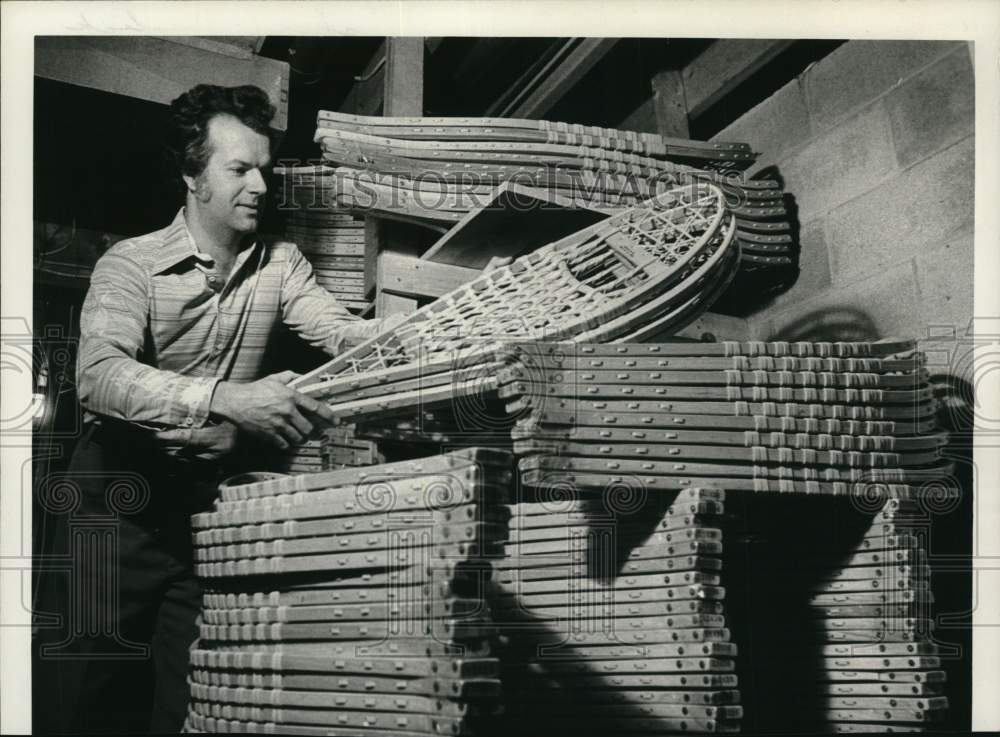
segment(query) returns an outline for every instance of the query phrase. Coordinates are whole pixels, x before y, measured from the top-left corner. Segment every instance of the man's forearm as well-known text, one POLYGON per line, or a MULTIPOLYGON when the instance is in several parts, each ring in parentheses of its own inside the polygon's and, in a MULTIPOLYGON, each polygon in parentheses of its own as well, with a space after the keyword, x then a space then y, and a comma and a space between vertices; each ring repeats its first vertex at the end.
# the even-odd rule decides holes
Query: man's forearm
POLYGON ((346 350, 371 338, 388 328, 394 327, 405 318, 394 316, 381 320, 365 320, 353 314, 340 304, 334 296, 315 282, 311 267, 294 245, 284 244, 283 254, 289 259, 282 295, 283 322, 305 341, 332 356, 340 355, 346 350))
POLYGON ((81 404, 86 410, 118 419, 157 426, 193 428, 203 426, 208 418, 211 399, 217 379, 188 377, 147 366, 133 359, 122 356, 90 361, 81 344, 81 359, 78 375, 78 391, 81 404))

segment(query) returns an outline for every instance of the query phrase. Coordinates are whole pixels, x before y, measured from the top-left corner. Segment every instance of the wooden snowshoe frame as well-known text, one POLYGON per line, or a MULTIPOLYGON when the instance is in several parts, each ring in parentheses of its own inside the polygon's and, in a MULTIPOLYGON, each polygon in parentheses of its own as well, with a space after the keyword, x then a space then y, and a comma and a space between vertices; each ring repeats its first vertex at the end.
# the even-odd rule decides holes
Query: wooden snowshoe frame
POLYGON ((671 312, 692 299, 691 284, 709 291, 716 280, 730 275, 717 267, 734 261, 726 258, 734 246, 734 218, 726 207, 723 192, 713 185, 698 183, 669 192, 526 255, 504 267, 488 272, 418 311, 391 332, 381 334, 299 378, 292 385, 302 388, 338 376, 409 365, 429 357, 453 356, 457 359, 511 340, 543 340, 612 339, 671 312), (672 292, 677 299, 665 299, 672 292))

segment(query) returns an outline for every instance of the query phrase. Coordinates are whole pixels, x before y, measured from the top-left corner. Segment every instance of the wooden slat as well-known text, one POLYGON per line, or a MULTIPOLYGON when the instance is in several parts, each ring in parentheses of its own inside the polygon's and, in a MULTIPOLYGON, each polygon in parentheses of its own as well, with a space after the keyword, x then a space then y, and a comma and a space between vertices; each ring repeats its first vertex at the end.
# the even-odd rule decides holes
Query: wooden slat
POLYGON ((443 264, 385 250, 378 258, 377 282, 381 292, 407 297, 435 299, 455 289, 477 277, 481 273, 479 269, 443 264))
POLYGON ((706 111, 790 45, 793 41, 758 39, 723 39, 715 42, 686 66, 682 73, 687 102, 689 117, 693 119, 706 111))
POLYGON ((527 97, 515 107, 505 113, 505 117, 524 118, 543 118, 567 92, 608 53, 617 40, 604 38, 585 38, 580 41, 547 75, 527 97))
POLYGON ((153 37, 130 36, 46 37, 38 36, 35 48, 35 74, 45 78, 144 100, 166 104, 200 82, 228 86, 252 84, 262 87, 278 110, 271 125, 278 131, 287 130, 289 67, 287 63, 259 56, 243 59, 186 44, 153 37))

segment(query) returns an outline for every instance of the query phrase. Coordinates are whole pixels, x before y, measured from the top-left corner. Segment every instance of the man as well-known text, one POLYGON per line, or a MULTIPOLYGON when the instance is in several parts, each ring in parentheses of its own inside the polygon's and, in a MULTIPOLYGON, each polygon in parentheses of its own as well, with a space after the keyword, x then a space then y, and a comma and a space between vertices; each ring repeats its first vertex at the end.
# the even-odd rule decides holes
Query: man
POLYGON ((183 181, 185 204, 167 228, 116 244, 96 265, 82 312, 77 381, 88 424, 70 465, 81 492, 81 512, 116 519, 119 569, 88 566, 80 571, 75 614, 98 620, 97 636, 77 637, 64 648, 82 658, 64 669, 72 681, 61 693, 70 731, 82 732, 179 732, 187 707, 188 646, 194 641, 201 594, 191 566, 190 514, 209 508, 222 472, 236 469, 233 452, 245 438, 289 449, 332 416, 327 406, 286 386, 293 372, 262 377, 265 351, 279 320, 312 344, 333 355, 391 325, 352 316, 315 282, 310 267, 296 247, 287 243, 266 244, 256 235, 271 161, 269 123, 275 111, 262 90, 249 86, 230 88, 199 85, 172 102, 170 148, 183 181))

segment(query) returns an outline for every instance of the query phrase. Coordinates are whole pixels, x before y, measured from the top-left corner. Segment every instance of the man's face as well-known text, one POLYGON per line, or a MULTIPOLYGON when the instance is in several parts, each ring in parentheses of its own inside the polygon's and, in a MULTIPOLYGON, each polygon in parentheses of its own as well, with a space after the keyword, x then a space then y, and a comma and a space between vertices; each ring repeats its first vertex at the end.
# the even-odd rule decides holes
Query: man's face
POLYGON ((203 172, 194 179, 185 178, 195 187, 195 194, 201 214, 216 225, 242 234, 256 231, 267 188, 265 179, 271 162, 268 138, 245 125, 231 115, 218 115, 208 122, 208 143, 212 153, 203 172))

